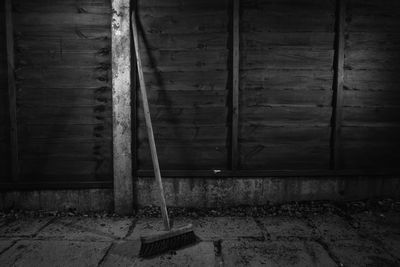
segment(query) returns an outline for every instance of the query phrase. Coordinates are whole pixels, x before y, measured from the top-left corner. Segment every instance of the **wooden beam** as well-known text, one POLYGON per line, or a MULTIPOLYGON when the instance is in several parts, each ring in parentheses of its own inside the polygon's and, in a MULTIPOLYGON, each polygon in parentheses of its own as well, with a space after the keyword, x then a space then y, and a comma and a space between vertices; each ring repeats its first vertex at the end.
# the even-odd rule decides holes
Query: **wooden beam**
POLYGON ((233 80, 232 95, 232 116, 231 151, 232 155, 231 156, 232 170, 237 170, 239 165, 238 146, 238 138, 239 124, 238 120, 239 114, 239 57, 240 59, 239 50, 239 22, 240 18, 239 16, 240 4, 239 0, 233 0, 233 29, 233 47, 232 76, 233 80))
POLYGON ((132 149, 131 144, 132 140, 131 131, 131 53, 130 14, 130 0, 112 0, 112 23, 111 27, 112 43, 112 84, 113 128, 113 152, 114 196, 114 204, 115 212, 119 214, 131 214, 133 211, 133 192, 132 169, 132 149))
POLYGON ((10 118, 10 139, 11 161, 11 172, 13 181, 17 181, 19 176, 19 163, 18 146, 18 132, 17 117, 16 94, 15 71, 14 44, 13 28, 12 5, 12 0, 5 0, 5 8, 6 30, 6 39, 7 55, 8 77, 9 114, 10 118))
POLYGON ((339 169, 340 159, 340 150, 341 144, 340 140, 341 134, 342 116, 343 94, 344 72, 344 60, 345 38, 345 32, 346 0, 337 0, 337 17, 336 30, 335 51, 336 49, 335 58, 335 65, 334 69, 335 73, 334 84, 333 88, 334 92, 333 115, 333 120, 331 142, 331 168, 335 169, 339 169))

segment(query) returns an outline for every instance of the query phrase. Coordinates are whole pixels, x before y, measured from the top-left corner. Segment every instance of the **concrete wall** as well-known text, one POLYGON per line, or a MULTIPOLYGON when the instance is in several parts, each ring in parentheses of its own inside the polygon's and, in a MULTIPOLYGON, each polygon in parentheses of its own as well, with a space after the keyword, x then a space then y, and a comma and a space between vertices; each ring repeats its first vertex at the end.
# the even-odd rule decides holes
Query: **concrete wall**
MULTIPOLYGON (((168 206, 185 207, 211 207, 245 205, 262 205, 269 202, 278 203, 293 201, 332 200, 338 201, 364 199, 378 197, 388 197, 400 199, 400 177, 324 177, 304 178, 280 177, 278 178, 230 178, 220 179, 212 178, 208 179, 202 178, 165 178, 164 183, 168 206)), ((32 191, 4 192, 0 193, 0 209, 15 208, 29 209, 62 210, 73 208, 83 212, 88 211, 113 211, 113 189, 92 189, 85 190, 32 191)), ((135 183, 135 201, 138 206, 157 205, 157 192, 152 178, 138 178, 135 183)))

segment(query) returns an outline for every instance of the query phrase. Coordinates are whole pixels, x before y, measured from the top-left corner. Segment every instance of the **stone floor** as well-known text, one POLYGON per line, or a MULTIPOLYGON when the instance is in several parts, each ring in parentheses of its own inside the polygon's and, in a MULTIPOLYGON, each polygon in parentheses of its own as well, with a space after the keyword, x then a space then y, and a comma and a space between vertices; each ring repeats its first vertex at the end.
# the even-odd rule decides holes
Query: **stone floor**
POLYGON ((140 247, 139 237, 144 234, 153 233, 162 227, 159 219, 69 217, 21 217, 17 219, 0 218, 0 266, 258 266, 262 265, 269 266, 400 266, 400 213, 396 212, 381 213, 363 213, 344 218, 334 214, 314 215, 301 218, 287 217, 266 217, 262 218, 242 217, 204 217, 196 219, 184 218, 176 218, 173 223, 178 226, 190 222, 195 225, 195 232, 202 241, 192 246, 149 259, 140 259, 137 254, 140 247))

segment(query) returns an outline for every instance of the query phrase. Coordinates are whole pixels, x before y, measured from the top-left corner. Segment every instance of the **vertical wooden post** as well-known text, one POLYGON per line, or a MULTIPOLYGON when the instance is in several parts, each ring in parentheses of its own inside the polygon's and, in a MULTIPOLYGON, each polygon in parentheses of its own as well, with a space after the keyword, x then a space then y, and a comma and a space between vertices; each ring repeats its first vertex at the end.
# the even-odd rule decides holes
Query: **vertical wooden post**
POLYGON ((238 124, 239 116, 239 18, 239 14, 240 4, 239 0, 233 0, 233 29, 233 51, 232 72, 233 84, 232 103, 232 128, 231 139, 232 137, 231 146, 231 156, 232 170, 237 170, 239 165, 238 148, 238 140, 239 122, 238 124))
POLYGON ((6 39, 7 55, 8 77, 8 87, 9 105, 10 127, 10 135, 11 157, 11 170, 13 181, 18 180, 19 174, 18 137, 17 118, 16 95, 15 70, 14 47, 13 23, 12 12, 12 4, 11 0, 5 0, 5 8, 6 30, 6 39))
POLYGON ((336 50, 335 57, 335 70, 334 87, 333 85, 334 93, 333 117, 332 134, 331 138, 332 142, 331 163, 331 168, 338 169, 340 162, 340 138, 341 134, 342 114, 343 95, 344 73, 344 60, 345 38, 345 32, 346 0, 337 0, 336 36, 335 49, 336 50))
POLYGON ((112 83, 113 129, 113 146, 114 190, 114 202, 115 212, 119 214, 131 214, 133 211, 133 192, 132 169, 132 150, 131 145, 132 139, 131 126, 131 43, 130 20, 130 0, 112 0, 112 23, 111 27, 112 35, 112 83))

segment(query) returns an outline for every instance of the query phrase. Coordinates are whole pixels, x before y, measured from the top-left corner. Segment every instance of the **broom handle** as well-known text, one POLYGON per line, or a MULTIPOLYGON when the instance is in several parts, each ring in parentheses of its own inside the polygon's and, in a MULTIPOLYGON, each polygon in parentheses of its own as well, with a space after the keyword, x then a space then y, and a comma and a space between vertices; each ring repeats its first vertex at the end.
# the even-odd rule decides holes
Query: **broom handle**
POLYGON ((159 164, 156 148, 153 130, 150 113, 145 83, 142 66, 139 50, 138 37, 138 33, 137 26, 135 18, 135 12, 132 12, 131 22, 132 24, 132 29, 136 59, 138 74, 139 78, 140 88, 147 131, 150 147, 154 172, 159 191, 160 197, 160 206, 164 224, 165 230, 167 231, 171 230, 170 225, 164 193, 159 164))

